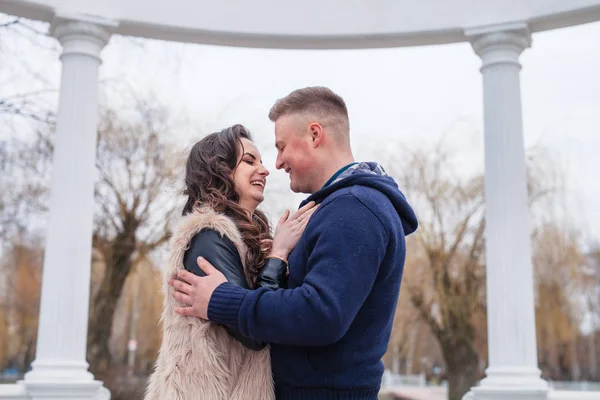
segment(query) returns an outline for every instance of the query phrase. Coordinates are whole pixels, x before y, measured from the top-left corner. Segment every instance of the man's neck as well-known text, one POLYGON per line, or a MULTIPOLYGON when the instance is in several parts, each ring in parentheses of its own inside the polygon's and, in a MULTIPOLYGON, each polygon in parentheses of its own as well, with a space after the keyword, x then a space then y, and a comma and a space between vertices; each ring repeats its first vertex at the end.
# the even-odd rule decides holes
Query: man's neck
POLYGON ((336 157, 336 161, 329 164, 323 169, 323 173, 321 177, 321 180, 319 188, 322 188, 329 180, 332 176, 342 168, 350 164, 355 162, 354 158, 352 154, 346 155, 340 157, 336 157))

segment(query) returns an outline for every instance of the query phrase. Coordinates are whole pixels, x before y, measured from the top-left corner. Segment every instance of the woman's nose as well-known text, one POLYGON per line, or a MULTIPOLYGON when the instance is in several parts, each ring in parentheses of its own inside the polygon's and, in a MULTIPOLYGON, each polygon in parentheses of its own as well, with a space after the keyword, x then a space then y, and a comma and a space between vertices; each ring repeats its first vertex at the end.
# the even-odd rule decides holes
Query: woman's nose
POLYGON ((259 171, 260 174, 266 177, 267 176, 270 174, 269 170, 265 167, 261 165, 261 167, 259 171))

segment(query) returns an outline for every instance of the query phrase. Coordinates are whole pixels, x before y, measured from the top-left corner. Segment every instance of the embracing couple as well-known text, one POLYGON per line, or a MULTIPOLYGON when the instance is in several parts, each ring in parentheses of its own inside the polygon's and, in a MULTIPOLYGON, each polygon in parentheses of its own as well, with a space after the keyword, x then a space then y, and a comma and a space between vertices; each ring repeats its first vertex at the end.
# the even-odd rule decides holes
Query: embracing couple
POLYGON ((267 217, 257 208, 264 199, 264 191, 269 173, 248 131, 240 124, 209 135, 193 146, 186 165, 185 187, 186 203, 181 221, 172 238, 170 255, 164 276, 163 340, 154 372, 150 378, 145 400, 164 400, 377 399, 384 369, 381 359, 388 346, 405 262, 405 236, 417 229, 417 218, 396 183, 376 162, 355 162, 350 145, 348 110, 342 98, 327 88, 311 87, 297 90, 276 102, 268 116, 275 124, 276 168, 288 172, 292 191, 310 194, 296 212, 283 214, 272 236, 267 217))

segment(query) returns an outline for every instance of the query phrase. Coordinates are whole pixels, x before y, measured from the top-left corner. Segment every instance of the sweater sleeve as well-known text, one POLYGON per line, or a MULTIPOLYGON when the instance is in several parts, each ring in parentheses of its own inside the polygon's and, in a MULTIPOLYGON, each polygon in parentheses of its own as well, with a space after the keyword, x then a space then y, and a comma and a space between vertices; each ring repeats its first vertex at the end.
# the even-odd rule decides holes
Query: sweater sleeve
POLYGON ((208 311, 209 319, 238 329, 245 335, 273 343, 304 346, 321 346, 337 342, 344 336, 370 292, 386 252, 388 236, 385 228, 371 210, 351 193, 338 198, 314 214, 309 224, 310 234, 308 245, 312 250, 308 259, 308 272, 301 286, 293 289, 283 289, 272 291, 260 289, 251 292, 224 282, 217 288, 210 299, 208 311))

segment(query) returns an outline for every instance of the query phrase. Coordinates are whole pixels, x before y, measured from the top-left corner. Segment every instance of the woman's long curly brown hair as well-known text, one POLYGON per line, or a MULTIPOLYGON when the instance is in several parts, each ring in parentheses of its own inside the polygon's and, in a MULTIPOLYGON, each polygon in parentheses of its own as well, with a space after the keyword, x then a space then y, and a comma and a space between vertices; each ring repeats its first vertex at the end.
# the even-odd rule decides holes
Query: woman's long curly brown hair
POLYGON ((246 256, 246 269, 245 274, 251 287, 254 287, 257 275, 264 264, 265 258, 270 250, 272 237, 267 217, 261 211, 257 210, 251 215, 239 205, 239 198, 232 176, 240 161, 243 147, 242 138, 252 140, 250 132, 243 126, 238 124, 215 133, 209 134, 193 146, 186 164, 185 189, 183 193, 189 197, 181 214, 185 215, 191 213, 196 207, 207 205, 216 211, 224 214, 233 219, 241 233, 248 250, 246 256))

